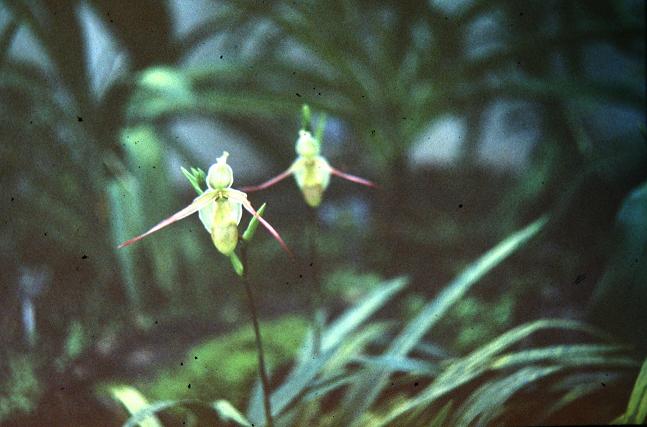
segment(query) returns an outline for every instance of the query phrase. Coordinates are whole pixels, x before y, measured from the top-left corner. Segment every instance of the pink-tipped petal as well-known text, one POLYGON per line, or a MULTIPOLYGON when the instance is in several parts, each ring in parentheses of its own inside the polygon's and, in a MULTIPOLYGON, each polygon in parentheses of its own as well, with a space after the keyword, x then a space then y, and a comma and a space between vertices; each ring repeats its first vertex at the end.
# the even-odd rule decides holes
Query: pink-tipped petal
POLYGON ((146 232, 140 235, 120 244, 117 248, 122 248, 132 244, 157 231, 167 226, 192 214, 203 208, 213 201, 217 193, 212 191, 208 191, 198 197, 189 205, 175 214, 156 225, 146 232))
POLYGON ((259 221, 278 242, 282 248, 290 257, 294 259, 294 255, 293 254, 287 245, 283 240, 277 231, 263 218, 255 211, 249 202, 246 203, 242 206, 259 220, 259 221))
POLYGON ((341 178, 355 183, 374 188, 379 188, 376 184, 368 180, 349 174, 340 171, 332 167, 330 167, 332 174, 341 178))
POLYGON ((284 172, 265 182, 256 186, 251 186, 243 187, 240 191, 247 192, 253 192, 262 190, 272 186, 283 180, 288 177, 292 174, 292 167, 284 172))
POLYGON ((229 198, 238 202, 251 214, 258 219, 258 220, 278 242, 284 251, 293 259, 295 259, 293 254, 276 230, 263 218, 258 213, 252 206, 247 198, 245 193, 241 191, 230 189, 228 196, 229 198))

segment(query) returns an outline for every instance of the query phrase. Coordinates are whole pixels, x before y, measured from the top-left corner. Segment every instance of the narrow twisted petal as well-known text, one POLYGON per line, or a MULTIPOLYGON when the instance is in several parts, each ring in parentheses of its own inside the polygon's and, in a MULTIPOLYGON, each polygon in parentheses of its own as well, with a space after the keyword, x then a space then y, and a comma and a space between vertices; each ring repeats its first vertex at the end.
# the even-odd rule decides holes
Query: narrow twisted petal
POLYGON ((259 191, 265 189, 274 185, 288 177, 293 173, 292 166, 289 169, 278 175, 263 183, 256 186, 251 186, 243 187, 242 190, 244 192, 250 192, 259 191))
POLYGON ((241 191, 230 189, 228 192, 228 196, 230 199, 238 202, 264 226, 268 231, 278 242, 282 248, 290 257, 294 259, 294 255, 283 240, 277 231, 263 218, 256 211, 252 206, 247 197, 245 193, 241 191))
POLYGON ((355 183, 374 188, 379 188, 376 184, 368 180, 349 174, 340 171, 330 166, 330 170, 332 174, 341 178, 355 183))
POLYGON ((217 194, 215 191, 208 191, 194 199, 192 203, 183 209, 156 225, 146 232, 123 243, 122 243, 117 247, 120 248, 130 245, 155 232, 202 209, 214 200, 217 194))

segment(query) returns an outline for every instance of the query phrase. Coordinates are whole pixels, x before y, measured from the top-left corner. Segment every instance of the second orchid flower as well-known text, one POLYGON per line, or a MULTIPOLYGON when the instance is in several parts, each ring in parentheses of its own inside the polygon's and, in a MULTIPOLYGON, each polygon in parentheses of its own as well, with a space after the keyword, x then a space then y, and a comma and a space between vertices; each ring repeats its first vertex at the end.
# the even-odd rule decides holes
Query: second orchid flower
POLYGON ((362 178, 339 171, 330 165, 325 157, 321 156, 321 142, 308 131, 301 129, 296 144, 297 158, 286 171, 259 185, 244 187, 244 191, 251 192, 265 189, 293 175, 298 186, 302 193, 307 204, 311 207, 318 207, 321 203, 323 195, 329 184, 331 175, 337 176, 346 180, 370 187, 378 187, 372 182, 362 178))

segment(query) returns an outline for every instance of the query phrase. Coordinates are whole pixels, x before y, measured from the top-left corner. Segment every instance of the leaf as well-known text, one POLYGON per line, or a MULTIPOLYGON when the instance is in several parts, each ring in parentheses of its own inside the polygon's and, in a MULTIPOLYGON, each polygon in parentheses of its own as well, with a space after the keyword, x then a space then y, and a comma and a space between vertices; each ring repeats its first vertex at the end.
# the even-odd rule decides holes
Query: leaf
POLYGON ((505 369, 525 364, 531 364, 539 362, 549 362, 563 366, 589 366, 594 365, 635 366, 637 361, 627 356, 618 355, 617 353, 628 350, 627 346, 611 345, 586 344, 584 345, 567 345, 553 346, 531 349, 508 354, 496 358, 490 365, 492 369, 505 369))
POLYGON ((145 420, 151 417, 156 413, 169 409, 176 406, 182 406, 185 401, 175 400, 168 400, 166 401, 160 401, 141 408, 136 411, 133 411, 131 417, 124 423, 123 427, 135 427, 145 420))
POLYGON ((15 36, 19 26, 15 20, 11 20, 8 24, 6 24, 0 33, 0 66, 3 66, 5 58, 6 58, 15 36))
POLYGON ((647 417, 647 359, 645 359, 631 394, 629 400, 626 412, 618 419, 613 422, 615 424, 643 424, 647 417))
MULTIPOLYGON (((137 195, 139 191, 136 180, 131 176, 125 176, 121 180, 110 182, 107 189, 108 199, 111 215, 109 216, 111 228, 112 240, 115 246, 119 243, 124 241, 144 228, 143 217, 143 208, 137 195)), ((123 251, 115 251, 121 274, 125 293, 129 306, 138 311, 143 299, 138 285, 143 274, 133 255, 137 251, 142 251, 138 247, 123 251)))
POLYGON ((357 356, 354 360, 361 363, 366 366, 391 372, 397 372, 421 375, 432 375, 438 371, 438 367, 434 364, 422 360, 401 356, 379 356, 375 357, 367 356, 357 356))
POLYGON ((157 413, 176 407, 185 407, 193 412, 207 425, 212 425, 220 419, 221 415, 216 407, 206 403, 197 399, 181 399, 177 400, 165 400, 156 402, 142 408, 136 412, 124 423, 123 427, 135 427, 143 421, 157 413))
POLYGON ((559 366, 536 367, 532 366, 523 368, 504 378, 496 381, 491 381, 478 388, 459 410, 456 412, 462 415, 454 425, 461 426, 470 426, 478 417, 477 425, 490 425, 503 408, 503 404, 513 395, 518 391, 532 383, 557 372, 563 368, 559 366))
MULTIPOLYGON (((307 337, 296 365, 290 373, 283 384, 271 395, 271 402, 274 416, 280 415, 313 381, 325 365, 329 362, 344 339, 394 296, 399 291, 406 285, 407 279, 403 277, 398 277, 384 283, 370 294, 362 301, 347 311, 335 321, 322 334, 321 352, 316 358, 313 354, 312 343, 312 336, 307 337)), ((249 419, 253 421, 263 419, 263 409, 259 399, 251 399, 247 413, 249 419)))
POLYGON ((449 415, 454 401, 450 401, 446 403, 432 420, 429 424, 429 427, 441 427, 447 425, 446 421, 449 415))
MULTIPOLYGON (((252 239, 260 222, 256 216, 252 215, 252 216, 248 225, 242 236, 242 239, 247 242, 250 242, 252 239)), ((267 203, 263 203, 257 211, 258 215, 262 216, 265 210, 267 203)))
POLYGON ((408 279, 404 277, 398 277, 382 284, 382 285, 368 295, 358 304, 346 312, 329 326, 322 334, 322 349, 325 350, 337 346, 345 337, 385 304, 389 300, 406 285, 408 279))
MULTIPOLYGON (((433 300, 426 305, 420 312, 393 341, 385 353, 386 356, 405 356, 411 349, 417 345, 424 336, 448 310, 458 300, 469 290, 471 286, 539 232, 547 221, 547 217, 542 217, 521 230, 514 233, 505 239, 469 266, 455 279, 433 300)), ((349 390, 344 407, 344 412, 350 419, 342 420, 342 424, 350 424, 352 420, 356 420, 357 416, 367 411, 382 391, 390 374, 390 372, 368 368, 362 379, 357 381, 356 385, 349 390)))
MULTIPOLYGON (((136 389, 130 386, 124 385, 110 387, 110 394, 126 408, 130 414, 135 414, 147 407, 150 406, 146 398, 136 389)), ((132 426, 139 424, 140 427, 162 427, 161 422, 152 414, 140 418, 132 426)))
POLYGON ((213 403, 213 407, 218 413, 222 421, 229 422, 233 422, 239 425, 244 426, 253 426, 229 401, 221 399, 213 403))
POLYGON ((547 422, 551 416, 572 404, 578 400, 589 395, 600 391, 601 387, 601 383, 610 384, 617 383, 623 376, 614 371, 598 371, 596 372, 578 372, 566 376, 557 381, 551 388, 551 392, 563 394, 557 401, 548 405, 546 409, 541 411, 541 415, 537 419, 537 425, 547 425, 547 422))
POLYGON ((439 398, 454 389, 473 380, 488 370, 492 369, 495 357, 507 348, 526 338, 536 332, 546 329, 558 329, 577 330, 597 335, 597 330, 578 322, 566 320, 542 319, 515 328, 501 335, 490 342, 477 349, 465 357, 452 362, 445 369, 430 386, 425 389, 416 397, 394 408, 379 425, 384 425, 391 422, 403 414, 421 405, 431 405, 439 398))
POLYGON ((327 120, 327 117, 325 113, 320 113, 319 116, 317 123, 314 136, 316 140, 317 140, 321 143, 323 143, 323 138, 327 120))

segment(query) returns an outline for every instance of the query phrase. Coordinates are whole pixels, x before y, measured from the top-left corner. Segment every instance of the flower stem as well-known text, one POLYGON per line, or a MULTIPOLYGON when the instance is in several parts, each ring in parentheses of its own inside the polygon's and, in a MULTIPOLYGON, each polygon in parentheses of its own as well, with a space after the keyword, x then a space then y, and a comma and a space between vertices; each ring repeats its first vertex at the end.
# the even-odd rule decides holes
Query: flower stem
POLYGON ((248 277, 247 251, 245 245, 241 245, 241 261, 244 268, 242 278, 246 293, 249 311, 255 334, 255 339, 258 357, 258 366, 262 384, 263 392, 263 399, 266 421, 266 425, 270 427, 274 426, 272 415, 270 397, 271 392, 266 368, 263 348, 257 312, 252 290, 248 277))
POLYGON ((311 283, 310 302, 312 314, 313 330, 313 355, 318 356, 321 350, 321 334, 323 319, 323 315, 321 307, 322 291, 321 286, 320 273, 319 254, 317 244, 317 239, 319 228, 317 216, 317 212, 315 208, 308 208, 309 216, 308 238, 310 266, 311 276, 310 274, 311 283))

